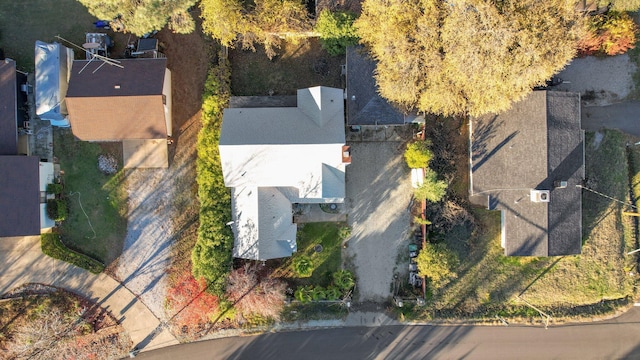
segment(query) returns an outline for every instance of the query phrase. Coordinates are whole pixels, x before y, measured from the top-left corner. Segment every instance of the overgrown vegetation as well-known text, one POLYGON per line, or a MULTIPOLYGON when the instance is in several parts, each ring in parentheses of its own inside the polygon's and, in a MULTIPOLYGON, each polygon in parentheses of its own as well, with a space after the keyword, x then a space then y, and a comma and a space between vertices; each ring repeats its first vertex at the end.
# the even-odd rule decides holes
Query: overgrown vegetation
POLYGON ((196 2, 196 0, 174 0, 170 1, 140 0, 135 1, 123 0, 77 0, 81 3, 88 9, 90 13, 100 19, 111 21, 111 28, 115 31, 122 31, 132 33, 139 36, 156 30, 160 30, 167 25, 173 31, 177 33, 184 34, 192 32, 195 27, 194 19, 188 11, 196 2))
POLYGON ((615 55, 622 54, 635 47, 636 40, 637 26, 629 14, 625 12, 614 11, 610 11, 606 13, 592 16, 587 19, 587 33, 580 41, 578 45, 579 54, 583 56, 592 55, 615 55))
POLYGON ((122 250, 126 231, 127 198, 124 181, 125 177, 122 170, 113 175, 105 175, 98 169, 98 156, 103 152, 98 144, 76 140, 70 130, 56 128, 54 132, 54 155, 59 159, 61 168, 64 172, 62 179, 64 183, 64 197, 68 206, 68 214, 67 218, 60 227, 60 235, 67 246, 77 251, 99 260, 103 263, 109 264, 119 256, 122 250))
POLYGON ((346 47, 357 44, 358 38, 353 23, 356 19, 356 15, 347 11, 337 11, 335 12, 324 10, 319 13, 315 26, 315 30, 320 34, 321 43, 324 49, 332 56, 342 55, 346 53, 346 47))
POLYGON ((512 103, 525 97, 535 85, 540 85, 564 67, 575 55, 576 44, 583 30, 581 16, 575 9, 575 3, 561 0, 460 1, 453 3, 441 0, 405 1, 367 0, 362 4, 362 14, 355 23, 358 35, 369 48, 373 57, 378 62, 375 75, 381 96, 406 108, 413 108, 430 113, 448 115, 466 114, 474 116, 508 109, 512 103))
POLYGON ((200 4, 203 30, 206 34, 217 40, 225 47, 236 47, 236 42, 240 42, 242 48, 254 50, 257 43, 265 47, 267 57, 272 58, 276 55, 275 49, 280 48, 282 38, 296 38, 303 32, 310 30, 310 24, 307 11, 302 2, 291 0, 260 0, 250 3, 246 3, 239 0, 202 0, 200 4))
POLYGON ((294 298, 301 303, 305 304, 314 301, 324 301, 322 300, 335 301, 342 300, 349 295, 355 285, 355 280, 353 274, 347 270, 340 270, 332 274, 333 280, 326 288, 320 285, 307 285, 298 287, 294 293, 294 298))
POLYGON ((322 48, 319 38, 306 38, 295 41, 287 41, 283 43, 278 56, 271 60, 266 56, 263 48, 258 47, 255 52, 249 51, 242 51, 238 49, 229 51, 230 58, 233 65, 232 74, 232 91, 233 95, 250 96, 256 95, 261 96, 272 94, 277 95, 295 95, 298 89, 315 86, 341 87, 341 66, 344 62, 344 58, 328 56, 322 48))
POLYGON ((67 247, 61 240, 59 235, 55 233, 46 233, 41 235, 41 248, 43 253, 53 258, 61 260, 87 270, 95 274, 101 273, 104 269, 104 264, 86 255, 78 253, 67 247))
POLYGON ((202 109, 202 128, 198 136, 197 149, 198 155, 196 164, 197 170, 198 196, 200 203, 198 238, 192 252, 192 268, 193 274, 196 279, 204 278, 211 293, 220 296, 224 294, 227 278, 231 265, 233 242, 233 235, 230 228, 224 224, 231 220, 231 198, 229 189, 225 187, 220 160, 218 147, 223 110, 227 105, 230 94, 230 69, 227 60, 223 57, 219 57, 219 63, 210 70, 205 86, 202 109))
POLYGON ((82 358, 105 359, 124 358, 132 345, 129 337, 125 335, 115 321, 101 308, 60 290, 54 291, 48 288, 47 293, 32 295, 27 292, 14 299, 3 300, 0 304, 0 348, 3 352, 3 359, 77 359, 82 358))
POLYGON ((281 312, 284 306, 286 297, 285 293, 286 285, 283 281, 274 278, 269 275, 259 275, 259 266, 255 264, 247 264, 231 272, 226 292, 226 298, 232 305, 234 309, 234 319, 242 323, 250 322, 259 318, 270 321, 279 320, 281 312))

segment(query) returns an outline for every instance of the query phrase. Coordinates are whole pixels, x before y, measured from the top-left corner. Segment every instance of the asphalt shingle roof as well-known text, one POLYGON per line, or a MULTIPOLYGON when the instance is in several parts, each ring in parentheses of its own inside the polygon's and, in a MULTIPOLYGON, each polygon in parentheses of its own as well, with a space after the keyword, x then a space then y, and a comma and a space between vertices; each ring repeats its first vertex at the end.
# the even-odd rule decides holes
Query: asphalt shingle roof
POLYGON ((0 209, 2 213, 0 217, 0 237, 39 235, 41 230, 40 221, 39 158, 31 156, 0 156, 0 199, 0 209))
POLYGON ((471 172, 471 201, 503 212, 503 235, 506 255, 531 256, 549 256, 575 254, 580 253, 582 234, 581 211, 581 189, 576 186, 581 184, 584 177, 584 133, 580 127, 580 103, 579 94, 553 91, 536 91, 504 113, 472 119, 471 172), (532 190, 550 190, 549 202, 532 202, 530 195, 532 190), (566 181, 568 185, 564 188, 555 188, 555 181, 566 181))
POLYGON ((168 135, 163 96, 163 90, 166 67, 166 59, 127 59, 119 60, 123 68, 109 65, 97 60, 90 61, 78 60, 73 62, 66 98, 66 102, 73 133, 79 139, 89 141, 117 141, 125 139, 163 139, 168 135))
POLYGON ((362 46, 348 47, 346 58, 347 84, 346 91, 347 121, 348 125, 386 125, 403 124, 406 117, 378 94, 378 88, 375 82, 374 73, 376 65, 375 61, 371 59, 362 46))

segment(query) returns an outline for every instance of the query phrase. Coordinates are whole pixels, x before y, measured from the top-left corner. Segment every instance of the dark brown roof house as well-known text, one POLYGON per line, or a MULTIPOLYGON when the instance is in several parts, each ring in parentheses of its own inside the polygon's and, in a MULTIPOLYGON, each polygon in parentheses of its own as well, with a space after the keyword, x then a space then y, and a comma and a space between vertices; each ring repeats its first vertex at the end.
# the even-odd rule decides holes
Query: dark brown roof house
POLYGON ((125 168, 149 167, 154 168, 164 168, 168 167, 167 140, 172 134, 171 99, 171 74, 167 67, 166 58, 141 58, 139 59, 124 59, 107 63, 99 59, 85 60, 77 60, 73 62, 66 98, 66 103, 73 134, 80 140, 102 142, 122 141, 125 168))
POLYGON ((21 151, 18 142, 18 123, 22 124, 25 120, 24 104, 26 98, 21 87, 26 79, 26 74, 16 71, 16 64, 13 60, 1 58, 0 63, 0 175, 0 222, 0 238, 7 238, 38 235, 44 230, 55 226, 54 222, 46 216, 46 210, 43 196, 46 185, 53 181, 53 163, 40 162, 38 157, 20 155, 21 151))
POLYGON ((582 235, 582 182, 584 178, 584 132, 581 128, 580 115, 580 94, 555 91, 535 91, 507 111, 470 120, 470 171, 471 177, 470 198, 473 203, 501 212, 502 236, 502 245, 507 256, 557 256, 581 253, 582 235))

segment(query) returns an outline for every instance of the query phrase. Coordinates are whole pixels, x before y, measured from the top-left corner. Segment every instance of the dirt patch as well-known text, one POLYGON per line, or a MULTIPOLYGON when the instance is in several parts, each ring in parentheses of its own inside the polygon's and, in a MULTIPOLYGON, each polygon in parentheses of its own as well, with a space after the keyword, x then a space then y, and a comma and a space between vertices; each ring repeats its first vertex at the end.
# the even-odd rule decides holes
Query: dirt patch
POLYGON ((124 356, 133 344, 115 318, 105 309, 88 299, 54 287, 38 284, 29 284, 6 295, 0 302, 0 347, 10 359, 16 356, 20 358, 73 358, 89 353, 97 354, 97 359, 119 358, 124 356))
POLYGON ((341 74, 341 65, 345 63, 345 56, 331 57, 321 47, 318 38, 308 38, 293 42, 284 42, 282 48, 277 51, 278 55, 270 61, 260 47, 256 52, 249 51, 233 50, 228 53, 232 64, 232 94, 240 96, 295 95, 297 89, 320 85, 340 88, 343 87, 343 78, 341 74))

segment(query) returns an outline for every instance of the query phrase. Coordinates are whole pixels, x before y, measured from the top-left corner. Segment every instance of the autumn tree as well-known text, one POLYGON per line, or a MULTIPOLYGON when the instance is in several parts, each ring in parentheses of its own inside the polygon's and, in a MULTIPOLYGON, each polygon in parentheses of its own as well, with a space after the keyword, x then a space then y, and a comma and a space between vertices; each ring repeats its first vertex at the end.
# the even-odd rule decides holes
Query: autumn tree
POLYGON ((637 26, 632 18, 626 12, 610 11, 606 13, 592 16, 587 20, 588 30, 586 34, 580 41, 578 46, 578 50, 581 55, 593 55, 597 54, 616 55, 624 53, 635 46, 636 38, 637 26))
POLYGON ((602 7, 609 6, 613 9, 619 11, 628 11, 632 12, 636 11, 640 9, 640 0, 599 0, 598 5, 602 7))
POLYGON ((425 247, 420 251, 416 259, 419 275, 428 278, 431 283, 434 287, 438 287, 448 280, 455 278, 457 275, 455 270, 459 263, 459 261, 455 253, 450 250, 443 244, 435 244, 427 243, 425 247))
POLYGON ((243 49, 255 50, 255 45, 259 44, 264 46, 268 57, 273 57, 282 39, 294 36, 301 31, 307 31, 311 29, 307 11, 303 3, 297 0, 257 0, 253 2, 244 2, 237 0, 202 0, 200 3, 203 31, 220 42, 223 46, 234 47, 239 43, 243 49))
POLYGON ((427 112, 448 115, 468 114, 474 116, 508 109, 511 103, 525 97, 535 85, 539 85, 563 68, 575 55, 577 41, 584 29, 581 15, 575 11, 575 2, 563 0, 459 0, 455 1, 433 0, 364 0, 361 17, 355 22, 358 35, 377 61, 376 78, 381 96, 402 106, 427 112))
POLYGON ((114 30, 120 30, 132 33, 139 36, 155 30, 161 30, 166 24, 174 32, 183 34, 192 32, 194 29, 194 21, 188 10, 195 4, 196 0, 168 0, 164 1, 158 0, 77 0, 86 7, 90 13, 98 18, 106 20, 114 20, 114 30), (118 29, 121 25, 122 29, 118 29))

